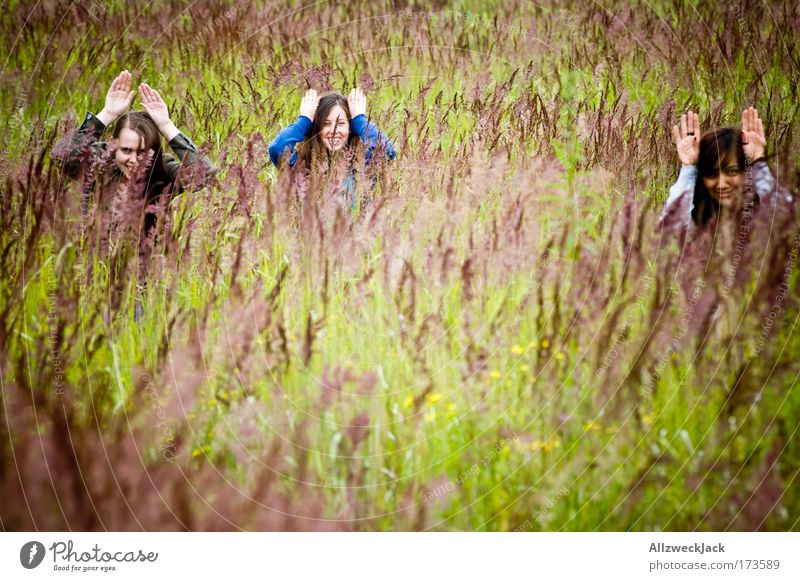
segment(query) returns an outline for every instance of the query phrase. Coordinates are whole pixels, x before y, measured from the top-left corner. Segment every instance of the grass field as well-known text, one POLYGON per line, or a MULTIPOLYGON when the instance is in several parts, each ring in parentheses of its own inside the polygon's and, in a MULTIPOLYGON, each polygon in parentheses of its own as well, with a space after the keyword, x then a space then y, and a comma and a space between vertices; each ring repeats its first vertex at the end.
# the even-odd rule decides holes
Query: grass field
POLYGON ((797 192, 800 133, 800 11, 794 2, 673 3, 391 2, 300 3, 126 2, 47 2, 5 2, 0 43, 3 135, 0 282, 0 525, 5 530, 800 530, 800 410, 797 252, 800 232, 793 221, 770 220, 770 235, 734 260, 732 253, 684 248, 657 227, 659 212, 680 167, 669 130, 683 110, 694 108, 708 127, 739 124, 744 107, 753 104, 765 120, 772 168, 789 189, 797 192), (177 124, 219 168, 218 183, 159 208, 158 238, 147 265, 139 265, 131 232, 110 252, 92 234, 99 218, 82 219, 80 184, 67 180, 50 156, 53 145, 80 123, 86 110, 98 112, 109 84, 122 68, 161 91, 177 124), (351 215, 332 200, 324 182, 301 183, 271 167, 267 143, 295 117, 306 88, 347 92, 356 84, 366 91, 371 119, 393 138, 398 153, 351 215), (143 319, 135 323, 136 270, 147 270, 143 319))

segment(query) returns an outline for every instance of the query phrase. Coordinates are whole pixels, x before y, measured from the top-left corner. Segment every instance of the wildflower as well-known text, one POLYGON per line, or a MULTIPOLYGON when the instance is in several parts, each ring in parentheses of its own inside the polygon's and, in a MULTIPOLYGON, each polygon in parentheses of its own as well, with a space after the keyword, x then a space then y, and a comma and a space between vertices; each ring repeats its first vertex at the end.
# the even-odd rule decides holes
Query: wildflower
POLYGON ((542 448, 544 452, 549 452, 556 448, 558 448, 562 445, 559 438, 555 438, 551 440, 547 440, 543 445, 542 448))
POLYGON ((544 349, 548 349, 549 347, 549 341, 545 339, 541 341, 541 347, 544 349))
POLYGON ((529 370, 529 366, 524 364, 519 366, 519 370, 524 373, 527 373, 529 370))
POLYGON ((646 414, 642 416, 642 421, 648 426, 652 425, 653 421, 653 415, 651 414, 646 414))
POLYGON ((429 394, 426 399, 427 399, 428 404, 432 405, 439 401, 443 398, 443 395, 438 393, 432 393, 434 394, 429 394))
POLYGON ((602 428, 601 427, 598 422, 597 422, 593 420, 585 423, 583 427, 583 431, 586 432, 594 431, 598 431, 602 428))
POLYGON ((512 345, 511 352, 515 355, 520 355, 524 353, 524 351, 523 347, 517 344, 516 343, 513 347, 512 345))
POLYGON ((492 370, 490 373, 490 378, 495 379, 499 379, 503 376, 502 375, 499 370, 492 370))
POLYGON ((559 361, 563 361, 565 358, 564 354, 560 352, 559 352, 555 354, 555 359, 559 361))
POLYGON ((447 412, 446 416, 448 419, 452 418, 456 416, 456 405, 452 403, 450 404, 449 404, 447 408, 447 412))
POLYGON ((414 400, 413 396, 408 396, 404 401, 403 405, 405 406, 403 407, 409 408, 413 406, 414 400))

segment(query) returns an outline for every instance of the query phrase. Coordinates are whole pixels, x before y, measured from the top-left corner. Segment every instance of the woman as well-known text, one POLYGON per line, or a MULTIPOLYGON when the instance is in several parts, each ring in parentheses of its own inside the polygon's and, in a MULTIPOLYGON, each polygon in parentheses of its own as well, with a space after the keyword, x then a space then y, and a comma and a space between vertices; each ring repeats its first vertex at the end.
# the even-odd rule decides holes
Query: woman
MULTIPOLYGON (((104 109, 96 116, 89 111, 80 127, 54 149, 52 158, 62 163, 66 175, 74 179, 84 177, 84 197, 82 208, 86 215, 92 196, 99 211, 99 238, 103 247, 114 248, 118 240, 125 240, 124 229, 138 245, 138 261, 137 278, 141 286, 145 283, 149 252, 152 247, 156 215, 146 209, 154 203, 163 204, 188 186, 198 187, 207 184, 213 176, 214 169, 209 160, 202 156, 189 138, 178 130, 170 118, 166 104, 157 91, 146 84, 139 85, 138 91, 143 111, 129 111, 134 95, 131 89, 131 74, 125 69, 114 79, 106 95, 104 109), (99 141, 107 127, 114 124, 111 141, 99 141), (162 136, 166 139, 177 157, 163 153, 162 136)), ((139 319, 143 311, 138 295, 135 305, 135 319, 139 319)))
POLYGON ((362 143, 364 148, 364 165, 368 168, 376 150, 381 150, 390 161, 396 157, 395 147, 388 137, 372 123, 368 122, 366 115, 366 97, 360 89, 354 88, 347 99, 336 93, 326 95, 320 98, 315 90, 309 89, 302 99, 298 119, 280 132, 270 145, 268 150, 270 158, 275 166, 280 167, 283 160, 292 168, 299 164, 307 170, 327 172, 336 161, 343 160, 349 165, 341 193, 348 201, 351 208, 355 207, 354 161, 358 153, 357 149, 362 143))
POLYGON ((776 198, 776 183, 765 158, 766 142, 763 125, 755 108, 751 107, 744 111, 741 131, 733 128, 725 128, 709 131, 701 136, 697 114, 690 111, 681 117, 680 126, 673 126, 673 135, 682 167, 677 182, 671 187, 661 222, 677 224, 678 228, 690 233, 696 233, 706 228, 712 221, 724 224, 741 223, 742 212, 749 212, 753 206, 776 198))
MULTIPOLYGON (((197 148, 187 136, 180 132, 171 120, 165 103, 157 91, 146 84, 139 85, 138 92, 144 111, 129 111, 134 95, 131 89, 131 75, 126 69, 114 79, 106 95, 104 109, 96 116, 88 112, 82 124, 68 139, 56 146, 53 152, 54 159, 62 163, 66 175, 74 179, 84 176, 88 178, 85 190, 87 194, 101 185, 99 195, 107 198, 99 201, 107 211, 121 189, 139 192, 143 202, 151 202, 167 191, 173 197, 183 188, 183 184, 192 181, 197 185, 205 185, 213 173, 213 166, 207 159, 199 154, 197 148), (99 141, 108 126, 114 124, 111 142, 99 141), (169 154, 163 154, 161 135, 166 139, 177 158, 169 154), (185 179, 189 169, 193 170, 192 180, 185 179)), ((145 217, 145 234, 155 222, 155 217, 148 213, 145 217)))

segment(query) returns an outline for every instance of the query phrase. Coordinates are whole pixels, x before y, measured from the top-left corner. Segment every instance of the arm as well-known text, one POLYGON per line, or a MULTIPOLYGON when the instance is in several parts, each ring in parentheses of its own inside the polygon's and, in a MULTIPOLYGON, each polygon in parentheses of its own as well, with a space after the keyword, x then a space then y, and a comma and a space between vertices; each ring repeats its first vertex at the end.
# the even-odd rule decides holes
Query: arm
POLYGON ((197 186, 202 187, 209 183, 214 174, 213 164, 205 157, 200 155, 196 146, 187 136, 180 132, 170 118, 166 104, 158 92, 146 84, 140 84, 139 90, 140 99, 143 107, 156 125, 159 131, 167 140, 178 159, 171 156, 165 156, 164 165, 169 178, 173 180, 177 179, 182 169, 197 173, 197 186))
POLYGON ((309 137, 313 127, 313 122, 319 103, 318 93, 313 89, 309 89, 301 100, 299 115, 296 121, 281 131, 268 147, 268 152, 271 160, 276 167, 280 167, 281 160, 287 148, 290 152, 288 162, 290 166, 294 166, 299 156, 295 150, 295 145, 309 137))
POLYGON ((743 112, 742 121, 742 143, 746 159, 748 160, 748 171, 757 195, 760 199, 767 200, 776 192, 776 181, 765 159, 766 151, 766 140, 763 122, 759 117, 757 110, 753 107, 749 107, 743 112))
POLYGON ((60 163, 68 177, 76 179, 80 176, 90 160, 106 146, 105 142, 98 142, 106 128, 105 124, 90 112, 87 112, 85 119, 79 128, 55 146, 51 154, 53 160, 60 163))
POLYGON ((696 113, 690 111, 680 116, 680 126, 676 125, 672 128, 673 137, 681 164, 681 169, 676 183, 672 186, 661 217, 662 224, 666 221, 668 216, 675 217, 681 226, 689 226, 691 222, 691 212, 693 208, 693 195, 698 173, 696 166, 699 156, 699 148, 700 130, 699 119, 696 113))
POLYGON ((171 156, 165 156, 164 162, 165 168, 170 178, 173 180, 177 179, 181 171, 197 172, 199 179, 199 188, 209 184, 216 172, 216 168, 208 158, 200 154, 197 148, 190 138, 181 132, 178 132, 176 136, 168 142, 171 148, 177 157, 177 159, 171 156))
POLYGON ((372 157, 372 151, 379 145, 383 147, 388 159, 393 160, 396 155, 396 149, 394 145, 387 135, 380 131, 374 123, 369 122, 364 114, 359 114, 351 120, 351 131, 355 134, 359 136, 366 147, 365 156, 365 161, 368 165, 372 157))
POLYGON ((693 208, 693 200, 694 190, 698 174, 697 168, 694 165, 682 166, 677 180, 670 189, 669 197, 666 202, 662 214, 661 219, 662 223, 668 215, 676 216, 681 224, 688 225, 691 221, 691 212, 693 208))
POLYGON ((106 95, 104 107, 97 116, 88 113, 79 129, 72 133, 71 138, 60 143, 55 147, 52 153, 53 159, 64 164, 66 174, 72 178, 77 178, 85 168, 86 164, 95 154, 104 149, 105 144, 98 141, 107 127, 126 112, 131 105, 134 93, 130 90, 131 82, 131 74, 125 69, 113 80, 106 95))
POLYGON ((296 163, 298 156, 294 146, 305 139, 310 135, 313 124, 310 118, 300 114, 295 122, 284 128, 270 144, 268 148, 268 152, 271 160, 276 167, 280 167, 280 163, 288 147, 290 153, 288 160, 289 165, 292 166, 296 163))

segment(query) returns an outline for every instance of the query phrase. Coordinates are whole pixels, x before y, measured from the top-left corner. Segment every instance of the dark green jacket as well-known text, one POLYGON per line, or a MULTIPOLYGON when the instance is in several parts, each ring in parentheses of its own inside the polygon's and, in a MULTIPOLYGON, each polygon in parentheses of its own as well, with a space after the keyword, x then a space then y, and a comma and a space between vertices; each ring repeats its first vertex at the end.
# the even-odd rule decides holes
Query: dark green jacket
MULTIPOLYGON (((73 132, 69 139, 59 144, 53 151, 53 158, 62 163, 66 175, 74 179, 79 178, 86 168, 86 163, 92 161, 106 152, 109 144, 100 140, 107 127, 92 112, 87 112, 86 116, 81 126, 73 132)), ((205 166, 205 180, 200 185, 207 185, 213 177, 215 167, 207 158, 199 154, 197 147, 185 134, 180 133, 168 143, 175 155, 163 152, 164 169, 169 180, 164 187, 176 181, 180 174, 181 168, 195 167, 199 165, 205 166)), ((111 180, 118 181, 123 176, 119 167, 114 166, 111 180)), ((149 192, 151 197, 161 192, 149 192)), ((173 195, 180 193, 173 190, 173 195)))

